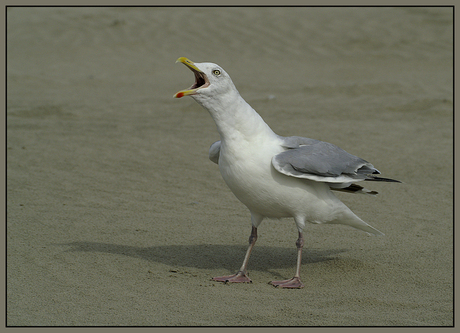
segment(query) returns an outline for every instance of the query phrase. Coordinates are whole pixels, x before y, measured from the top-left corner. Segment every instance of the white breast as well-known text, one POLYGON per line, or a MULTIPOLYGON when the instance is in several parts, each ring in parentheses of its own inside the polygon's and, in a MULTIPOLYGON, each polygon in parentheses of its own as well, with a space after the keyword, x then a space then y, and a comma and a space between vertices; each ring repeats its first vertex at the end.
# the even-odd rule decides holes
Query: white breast
POLYGON ((330 192, 326 185, 306 180, 298 179, 281 174, 275 170, 271 163, 272 157, 285 150, 278 143, 268 142, 265 144, 259 144, 241 143, 237 145, 229 145, 222 144, 219 162, 219 168, 223 178, 228 186, 238 199, 248 207, 250 211, 258 213, 263 216, 276 218, 287 217, 293 217, 297 215, 304 215, 308 212, 307 220, 312 222, 319 221, 325 216, 317 216, 318 208, 330 201, 329 194, 330 192), (323 200, 318 200, 318 193, 322 193, 323 200))

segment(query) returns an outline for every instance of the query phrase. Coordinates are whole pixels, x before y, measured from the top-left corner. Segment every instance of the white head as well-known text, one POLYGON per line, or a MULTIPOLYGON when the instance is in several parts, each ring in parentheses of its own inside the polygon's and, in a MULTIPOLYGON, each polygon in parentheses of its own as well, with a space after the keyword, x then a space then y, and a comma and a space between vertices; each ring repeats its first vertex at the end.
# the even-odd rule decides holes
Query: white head
POLYGON ((217 100, 225 98, 229 94, 234 94, 239 95, 229 75, 219 66, 213 63, 195 63, 185 57, 181 57, 175 62, 180 62, 187 66, 195 75, 195 83, 188 89, 177 92, 174 96, 176 98, 180 98, 184 96, 190 96, 204 106, 212 99, 217 100))
POLYGON ((228 74, 219 66, 213 63, 194 63, 185 57, 181 57, 177 61, 186 65, 195 74, 195 83, 188 89, 177 92, 173 97, 180 98, 184 96, 190 96, 207 110, 213 118, 223 141, 227 137, 234 137, 235 133, 239 133, 246 137, 250 137, 258 133, 264 131, 271 136, 276 136, 269 127, 248 103, 246 103, 237 90, 228 74))

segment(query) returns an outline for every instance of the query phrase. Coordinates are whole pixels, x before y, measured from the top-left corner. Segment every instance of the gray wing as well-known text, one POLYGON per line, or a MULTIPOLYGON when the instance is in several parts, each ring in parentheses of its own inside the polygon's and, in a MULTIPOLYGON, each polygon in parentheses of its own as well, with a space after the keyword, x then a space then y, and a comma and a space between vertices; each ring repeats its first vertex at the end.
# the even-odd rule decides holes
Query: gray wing
POLYGON ((217 164, 218 164, 220 153, 221 141, 216 141, 218 142, 214 142, 210 147, 209 152, 209 159, 213 162, 217 164))
POLYGON ((372 174, 381 174, 371 163, 353 155, 334 145, 329 143, 307 138, 297 137, 289 137, 283 139, 283 145, 287 150, 274 156, 272 162, 275 169, 281 173, 298 178, 304 178, 320 182, 325 182, 330 183, 330 186, 340 188, 349 186, 353 182, 365 180, 376 180, 372 174))

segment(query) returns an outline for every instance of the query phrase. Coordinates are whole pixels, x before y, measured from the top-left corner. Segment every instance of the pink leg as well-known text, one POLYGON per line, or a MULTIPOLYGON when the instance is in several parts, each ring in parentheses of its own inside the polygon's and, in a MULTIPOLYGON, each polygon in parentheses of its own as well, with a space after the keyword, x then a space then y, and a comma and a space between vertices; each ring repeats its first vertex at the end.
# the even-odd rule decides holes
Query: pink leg
POLYGON ((299 233, 299 237, 297 241, 296 240, 296 244, 298 251, 297 261, 296 272, 293 278, 287 280, 277 281, 272 281, 269 283, 276 287, 285 288, 295 288, 299 289, 304 287, 304 286, 300 279, 300 268, 301 264, 302 250, 304 243, 303 235, 300 231, 299 233))
POLYGON ((257 239, 257 228, 253 226, 252 229, 251 234, 249 238, 249 246, 246 253, 243 263, 239 271, 235 274, 227 276, 215 277, 211 280, 227 283, 225 282, 240 283, 252 283, 251 279, 247 275, 247 266, 250 255, 253 247, 257 239))

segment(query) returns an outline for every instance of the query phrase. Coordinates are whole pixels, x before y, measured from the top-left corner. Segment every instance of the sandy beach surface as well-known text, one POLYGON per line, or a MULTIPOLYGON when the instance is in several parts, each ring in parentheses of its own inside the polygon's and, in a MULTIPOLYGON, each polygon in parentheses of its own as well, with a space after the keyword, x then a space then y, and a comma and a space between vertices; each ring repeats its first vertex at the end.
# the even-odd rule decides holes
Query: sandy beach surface
POLYGON ((453 319, 453 8, 237 8, 105 8, 8 8, 7 20, 7 326, 452 326, 453 319), (297 233, 293 219, 264 221, 248 267, 253 284, 226 284, 210 281, 211 277, 234 273, 242 263, 251 227, 249 210, 228 190, 215 164, 208 160, 208 147, 219 138, 211 116, 190 98, 172 99, 173 94, 193 84, 193 73, 174 61, 182 55, 198 62, 219 63, 231 76, 241 94, 277 133, 285 136, 298 135, 330 142, 373 163, 384 175, 404 183, 370 183, 366 187, 380 192, 379 196, 336 194, 361 218, 387 235, 377 238, 342 225, 310 225, 306 226, 302 270, 304 289, 283 291, 267 284, 272 280, 292 277, 295 269, 297 233))

